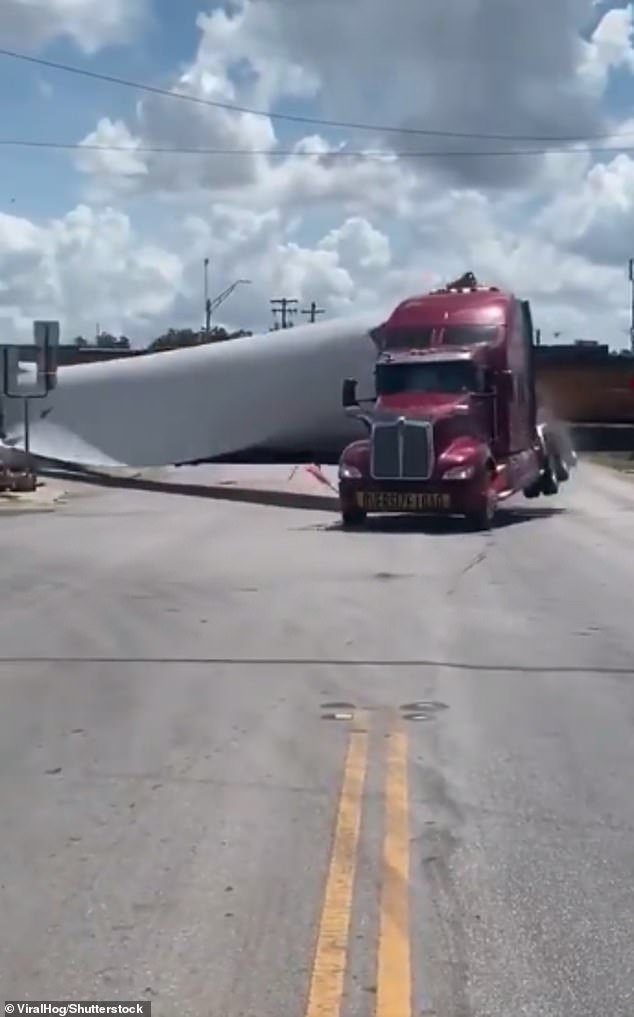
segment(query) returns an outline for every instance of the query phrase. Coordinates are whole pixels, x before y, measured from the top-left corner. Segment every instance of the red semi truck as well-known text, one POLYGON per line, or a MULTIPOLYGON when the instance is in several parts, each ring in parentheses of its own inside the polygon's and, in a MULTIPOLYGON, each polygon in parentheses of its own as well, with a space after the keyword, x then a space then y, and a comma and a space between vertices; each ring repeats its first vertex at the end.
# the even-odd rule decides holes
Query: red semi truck
POLYGON ((354 378, 343 381, 343 402, 346 412, 366 422, 370 437, 346 446, 339 461, 339 494, 344 526, 361 526, 368 513, 417 513, 465 516, 476 529, 490 528, 499 502, 522 490, 528 498, 556 494, 560 482, 567 480, 576 456, 556 427, 538 419, 535 381, 533 327, 529 302, 493 287, 480 287, 471 273, 442 289, 402 302, 372 335, 378 351, 375 373, 375 394, 368 409, 358 403, 354 378))

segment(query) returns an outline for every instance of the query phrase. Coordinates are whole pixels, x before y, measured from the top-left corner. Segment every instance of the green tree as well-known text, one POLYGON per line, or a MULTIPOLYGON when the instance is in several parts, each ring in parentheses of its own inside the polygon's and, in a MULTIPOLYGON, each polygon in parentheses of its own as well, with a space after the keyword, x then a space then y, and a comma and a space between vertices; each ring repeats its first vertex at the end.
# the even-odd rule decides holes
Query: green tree
POLYGON ((119 349, 130 349, 130 341, 126 336, 120 335, 118 337, 110 333, 101 331, 96 338, 96 346, 100 348, 119 349))
POLYGON ((204 331, 195 331, 191 329, 178 329, 170 328, 151 342, 147 348, 148 352, 156 352, 196 346, 225 341, 243 336, 251 335, 252 333, 244 330, 240 330, 230 333, 222 326, 213 326, 208 333, 204 331))
POLYGON ((189 329, 178 329, 170 328, 151 342, 148 347, 149 352, 156 352, 199 345, 201 341, 199 333, 189 329))

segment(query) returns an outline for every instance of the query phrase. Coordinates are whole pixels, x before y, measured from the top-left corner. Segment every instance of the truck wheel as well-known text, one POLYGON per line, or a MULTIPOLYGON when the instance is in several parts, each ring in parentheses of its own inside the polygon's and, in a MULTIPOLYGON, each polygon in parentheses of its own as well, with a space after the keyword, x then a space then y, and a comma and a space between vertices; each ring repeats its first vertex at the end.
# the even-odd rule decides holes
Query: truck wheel
POLYGON ((362 526, 366 520, 366 514, 364 511, 357 509, 352 509, 348 510, 343 510, 341 516, 343 528, 353 528, 362 526))
POLYGON ((559 481, 556 472, 556 468, 551 460, 549 460, 541 479, 541 489, 543 494, 548 496, 557 495, 559 488, 559 481))
POLYGON ((569 480, 570 474, 568 467, 563 460, 558 458, 555 465, 555 476, 558 483, 563 483, 569 480))
POLYGON ((489 530, 492 528, 497 508, 495 497, 490 496, 479 510, 468 514, 467 519, 468 529, 478 532, 489 530))

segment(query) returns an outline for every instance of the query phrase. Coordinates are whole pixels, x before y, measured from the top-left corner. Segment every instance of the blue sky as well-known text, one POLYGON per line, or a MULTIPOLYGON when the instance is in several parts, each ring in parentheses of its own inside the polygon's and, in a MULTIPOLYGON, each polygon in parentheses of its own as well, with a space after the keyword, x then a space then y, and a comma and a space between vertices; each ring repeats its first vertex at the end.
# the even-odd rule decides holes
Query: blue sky
MULTIPOLYGON (((0 138, 76 142, 93 130, 101 117, 132 121, 136 102, 144 95, 135 89, 81 77, 56 69, 41 67, 0 56, 0 138)), ((107 47, 93 56, 86 55, 70 41, 59 40, 41 50, 37 55, 45 59, 135 81, 169 87, 180 69, 192 61, 200 35, 195 20, 200 8, 209 12, 222 4, 201 6, 197 0, 154 0, 154 16, 147 28, 131 45, 107 47)), ((0 146, 1 175, 0 211, 40 221, 64 213, 80 199, 83 176, 73 170, 71 154, 51 150, 0 146)), ((279 106, 280 113, 318 113, 310 104, 292 102, 279 106)), ((304 130, 277 122, 276 131, 282 141, 303 135, 304 130)))
MULTIPOLYGON (((418 195, 408 214, 398 210, 397 199, 413 164, 405 161, 394 178, 359 179, 356 211, 346 184, 347 170, 303 187, 301 163, 296 160, 284 179, 270 191, 280 222, 258 241, 257 221, 272 182, 259 180, 250 191, 234 190, 235 213, 244 215, 235 235, 252 231, 263 261, 248 270, 262 279, 259 291, 252 287, 254 314, 261 316, 268 303, 268 286, 288 285, 335 304, 353 277, 362 301, 390 286, 389 293, 417 284, 422 271, 457 272, 466 257, 488 275, 505 277, 537 294, 556 328, 572 314, 571 330, 586 327, 577 294, 587 282, 569 282, 575 273, 601 289, 600 270, 587 260, 594 221, 586 204, 592 192, 586 177, 564 168, 561 178, 539 182, 539 160, 525 162, 526 176, 500 173, 506 161, 491 159, 479 177, 441 164, 419 163, 418 195), (392 240, 393 259, 389 273, 363 243, 375 243, 368 225, 392 240), (358 216, 328 264, 320 244, 331 229, 344 225, 352 216, 358 216), (533 225, 547 205, 553 214, 538 236, 533 225), (289 223, 296 223, 289 238, 303 247, 298 256, 288 250, 289 223), (576 237, 577 225, 588 220, 587 235, 576 237), (569 222, 562 235, 559 222, 564 212, 569 222), (369 256, 375 269, 362 268, 369 256)), ((516 40, 496 39, 484 29, 462 40, 452 12, 455 0, 402 0, 396 20, 383 0, 349 0, 336 26, 326 25, 329 49, 321 53, 317 41, 324 33, 323 12, 329 4, 295 0, 300 15, 293 33, 286 23, 269 24, 270 35, 281 47, 270 57, 283 63, 312 61, 323 81, 327 116, 370 121, 418 115, 418 125, 450 129, 531 132, 531 119, 547 133, 572 131, 570 114, 602 128, 592 101, 578 100, 570 41, 585 0, 569 0, 562 8, 505 0, 518 27, 516 40), (460 109, 465 88, 455 74, 461 66, 483 101, 474 112, 460 109), (437 46, 433 31, 415 41, 428 14, 442 44, 437 46), (552 109, 535 111, 535 97, 552 94, 552 109), (500 72, 510 66, 508 95, 499 92, 500 72), (384 37, 389 35, 396 60, 386 60, 384 37), (359 15, 350 34, 345 15, 354 8, 359 15), (374 107, 380 93, 386 113, 379 115, 374 107), (547 29, 555 34, 549 50, 547 29)), ((129 218, 132 246, 125 256, 119 251, 121 277, 79 283, 75 271, 64 274, 67 246, 56 256, 56 237, 46 234, 52 253, 38 271, 50 274, 47 302, 60 301, 60 314, 80 317, 107 319, 117 313, 127 329, 155 327, 145 321, 150 312, 129 310, 150 270, 155 273, 155 292, 148 305, 158 307, 160 292, 173 285, 172 304, 151 314, 187 316, 200 271, 200 253, 182 229, 187 213, 197 216, 212 250, 218 240, 217 183, 193 197, 185 184, 167 203, 159 197, 156 177, 131 200, 114 193, 106 199, 129 218), (78 308, 82 285, 88 310, 78 308)), ((100 118, 125 121, 134 129, 134 110, 142 92, 0 57, 0 138, 77 143, 95 129, 100 118)), ((108 45, 90 57, 66 35, 38 48, 35 41, 14 46, 47 59, 167 88, 194 59, 201 34, 196 24, 201 0, 154 0, 151 20, 129 45, 108 45)), ((90 178, 74 171, 71 152, 0 147, 0 211, 37 224, 63 219, 86 195, 90 178)), ((602 108, 616 119, 633 116, 631 68, 611 72, 602 108)), ((215 288, 222 289, 241 269, 247 246, 242 240, 216 256, 215 288)), ((275 121, 275 132, 283 144, 319 132, 338 142, 345 133, 275 121)), ((621 231, 634 228, 634 211, 619 218, 618 199, 603 195, 607 214, 621 231)), ((308 101, 280 102, 275 111, 319 115, 320 105, 308 101)), ((275 18, 290 10, 281 0, 258 0, 258 10, 270 8, 275 18)), ((587 38, 610 5, 602 4, 586 23, 587 38)), ((175 127, 163 118, 159 144, 169 144, 175 127)), ((615 192, 629 194, 628 165, 623 167, 615 192)), ((622 306, 615 299, 610 314, 620 316, 612 332, 622 336, 622 306)), ((253 25, 238 37, 257 49, 258 34, 253 25)), ((94 249, 103 246, 96 203, 94 249)), ((368 134, 349 135, 354 148, 368 144, 368 134)), ((611 270, 620 289, 620 253, 611 270)), ((182 156, 183 164, 198 165, 196 157, 182 156)), ((486 0, 483 11, 495 9, 497 0, 486 0)), ((218 123, 215 112, 208 110, 209 124, 218 123)), ((15 292, 24 289, 21 275, 15 292)))
MULTIPOLYGON (((0 57, 0 137, 75 142, 91 131, 101 117, 132 119, 136 102, 142 93, 122 87, 82 78, 0 57)), ((195 20, 202 7, 199 0, 153 0, 153 18, 131 45, 109 46, 90 57, 70 41, 58 39, 37 54, 45 58, 124 78, 163 86, 170 84, 178 70, 193 59, 200 35, 195 20)), ((69 153, 13 148, 0 148, 1 172, 0 209, 37 220, 62 213, 80 199, 83 178, 74 171, 69 153)), ((621 71, 612 73, 605 99, 605 110, 616 117, 634 115, 631 75, 621 71)), ((319 114, 313 103, 286 102, 277 107, 280 112, 319 114)), ((277 121, 275 130, 282 139, 290 139, 310 131, 277 121)), ((625 3, 597 4, 596 21, 606 9, 626 7, 625 3)), ((339 140, 344 132, 329 132, 333 140, 339 140)), ((209 11, 221 4, 207 4, 203 9, 209 11)), ((368 102, 368 116, 371 120, 372 105, 368 102)))
MULTIPOLYGON (((76 142, 86 136, 101 117, 132 121, 136 102, 144 93, 133 89, 88 79, 0 56, 0 138, 65 142, 76 142)), ((208 12, 223 4, 202 4, 197 0, 153 0, 154 13, 144 32, 129 45, 108 46, 90 57, 70 40, 57 40, 41 49, 36 55, 45 59, 159 87, 170 87, 179 70, 192 61, 201 36, 195 20, 201 10, 208 12)), ((70 154, 56 151, 0 147, 1 174, 0 211, 23 215, 36 220, 63 213, 80 199, 83 176, 74 171, 70 154)), ((314 104, 294 101, 280 104, 279 111, 285 113, 318 114, 314 104)), ((303 128, 278 122, 275 130, 282 142, 306 134, 303 128)), ((330 132, 333 138, 342 137, 341 132, 330 132)))
MULTIPOLYGON (((126 88, 78 77, 64 72, 0 57, 0 111, 1 137, 6 138, 77 142, 90 132, 102 116, 127 119, 133 115, 135 104, 142 93, 126 88)), ((109 46, 90 57, 71 41, 57 40, 40 50, 37 55, 49 60, 80 67, 143 83, 165 85, 178 67, 193 58, 199 35, 195 20, 201 6, 197 0, 154 0, 154 15, 146 29, 131 45, 109 46)), ((0 154, 2 163, 0 209, 37 219, 58 214, 73 206, 80 194, 81 177, 74 172, 69 154, 48 151, 2 148, 0 154)))

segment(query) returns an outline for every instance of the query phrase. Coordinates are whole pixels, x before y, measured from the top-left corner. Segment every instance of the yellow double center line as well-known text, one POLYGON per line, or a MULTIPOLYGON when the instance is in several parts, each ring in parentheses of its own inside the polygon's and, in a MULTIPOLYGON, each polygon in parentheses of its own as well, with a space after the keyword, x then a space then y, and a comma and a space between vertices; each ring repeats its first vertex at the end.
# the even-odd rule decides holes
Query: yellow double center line
POLYGON ((411 945, 409 903, 409 843, 407 736, 403 731, 394 731, 387 737, 388 753, 385 786, 385 832, 383 858, 383 878, 381 898, 377 982, 377 1017, 410 1017, 412 988, 411 975, 411 945))
MULTIPOLYGON (((354 729, 350 732, 334 838, 315 955, 306 1017, 340 1017, 344 992, 350 924, 369 749, 369 735, 366 715, 358 712, 354 729)), ((407 735, 399 729, 388 734, 385 785, 385 826, 383 852, 383 874, 380 903, 376 1006, 375 1017, 411 1017, 411 950, 409 908, 409 844, 407 735)))

